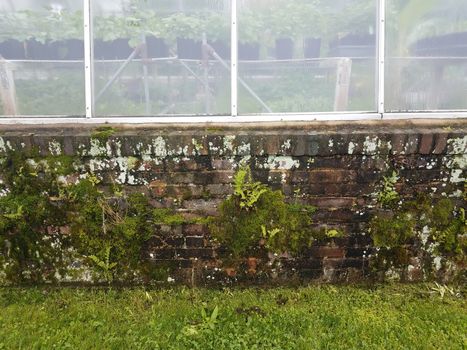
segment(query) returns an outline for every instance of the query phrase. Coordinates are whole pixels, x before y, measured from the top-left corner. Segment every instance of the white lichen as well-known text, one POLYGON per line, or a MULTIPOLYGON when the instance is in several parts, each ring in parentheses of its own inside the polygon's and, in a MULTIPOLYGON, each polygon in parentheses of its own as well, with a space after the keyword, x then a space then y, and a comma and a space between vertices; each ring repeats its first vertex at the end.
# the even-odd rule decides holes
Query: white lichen
POLYGON ((6 153, 7 151, 12 150, 12 147, 9 141, 6 141, 6 143, 2 137, 0 137, 0 152, 6 153))
POLYGON ((54 140, 50 142, 49 141, 48 150, 49 148, 49 153, 54 156, 58 156, 62 154, 62 147, 60 143, 58 141, 54 140))
POLYGON ((263 164, 263 169, 267 169, 290 170, 295 168, 299 168, 300 164, 299 160, 294 160, 292 157, 288 156, 269 156, 267 162, 268 163, 263 164))

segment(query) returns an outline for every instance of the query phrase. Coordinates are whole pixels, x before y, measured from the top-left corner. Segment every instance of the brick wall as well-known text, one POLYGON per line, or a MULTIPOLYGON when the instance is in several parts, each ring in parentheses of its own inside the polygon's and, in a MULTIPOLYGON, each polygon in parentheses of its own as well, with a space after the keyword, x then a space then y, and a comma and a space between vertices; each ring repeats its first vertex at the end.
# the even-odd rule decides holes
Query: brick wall
MULTIPOLYGON (((288 268, 300 271, 300 276, 330 280, 349 280, 365 274, 372 249, 371 240, 366 233, 366 224, 373 209, 378 182, 393 169, 400 173, 399 191, 408 198, 418 191, 429 192, 436 196, 450 196, 460 202, 466 176, 467 146, 467 120, 429 121, 328 122, 221 125, 114 125, 115 131, 104 143, 90 137, 96 127, 87 125, 25 126, 3 126, 0 132, 0 156, 10 150, 27 151, 37 147, 43 156, 63 154, 76 156, 107 185, 113 182, 121 183, 130 191, 144 192, 150 196, 155 207, 171 207, 188 218, 216 215, 216 208, 232 191, 231 184, 234 173, 241 161, 250 164, 255 179, 268 184, 275 189, 282 189, 288 198, 293 197, 319 208, 314 219, 317 226, 337 227, 345 231, 346 236, 313 247, 302 258, 283 262, 288 268)), ((195 223, 174 227, 158 227, 154 229, 168 233, 164 245, 155 238, 149 242, 146 255, 148 259, 175 263, 181 270, 205 280, 210 279, 218 265, 216 248, 211 242, 206 227, 195 223)), ((412 267, 413 275, 417 276, 417 267, 412 267)))

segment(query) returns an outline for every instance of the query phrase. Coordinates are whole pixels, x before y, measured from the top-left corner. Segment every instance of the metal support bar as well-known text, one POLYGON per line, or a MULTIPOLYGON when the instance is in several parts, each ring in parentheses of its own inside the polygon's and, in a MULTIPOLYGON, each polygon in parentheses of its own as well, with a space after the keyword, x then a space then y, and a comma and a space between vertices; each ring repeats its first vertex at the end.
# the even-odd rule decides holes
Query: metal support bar
POLYGON ((16 93, 15 82, 12 69, 11 68, 11 63, 3 59, 3 58, 0 54, 0 102, 3 107, 3 115, 18 115, 18 110, 16 102, 16 93))
POLYGON ((210 90, 209 85, 209 54, 207 51, 207 38, 206 33, 203 33, 202 40, 202 54, 203 76, 204 83, 205 101, 205 114, 209 115, 211 112, 210 90))
POLYGON ((118 69, 106 84, 101 90, 95 98, 95 102, 97 102, 102 96, 106 91, 114 82, 119 76, 127 66, 134 58, 140 51, 141 47, 141 45, 135 48, 135 49, 126 60, 118 69))
POLYGON ((142 34, 142 43, 143 43, 141 55, 142 59, 143 77, 144 90, 145 96, 145 109, 146 115, 150 115, 151 113, 151 103, 149 86, 149 82, 148 65, 147 67, 148 61, 148 52, 146 38, 145 34, 142 34))
POLYGON ((378 0, 377 19, 377 46, 378 50, 377 55, 377 109, 378 113, 380 113, 382 117, 385 111, 385 48, 386 16, 386 0, 378 0))
MULTIPOLYGON (((237 75, 237 80, 252 96, 254 98, 259 102, 268 113, 273 113, 271 109, 269 107, 249 86, 246 82, 237 75)), ((222 66, 229 70, 232 68, 220 57, 210 45, 206 45, 208 46, 210 55, 220 62, 222 66)), ((233 113, 232 116, 237 116, 238 114, 234 115, 233 113)))
POLYGON ((92 118, 94 113, 93 94, 93 51, 92 28, 92 21, 91 4, 91 0, 83 0, 84 36, 84 56, 85 78, 85 112, 86 118, 92 118))
POLYGON ((212 89, 210 89, 208 85, 207 87, 205 81, 190 68, 184 61, 179 58, 178 57, 174 52, 170 50, 170 54, 176 57, 174 58, 177 59, 182 66, 183 67, 191 74, 206 88, 208 88, 211 93, 213 93, 212 89))
POLYGON ((237 12, 238 7, 237 4, 237 0, 232 0, 231 3, 231 65, 230 69, 231 75, 231 115, 235 117, 238 115, 238 30, 237 23, 238 19, 237 12))

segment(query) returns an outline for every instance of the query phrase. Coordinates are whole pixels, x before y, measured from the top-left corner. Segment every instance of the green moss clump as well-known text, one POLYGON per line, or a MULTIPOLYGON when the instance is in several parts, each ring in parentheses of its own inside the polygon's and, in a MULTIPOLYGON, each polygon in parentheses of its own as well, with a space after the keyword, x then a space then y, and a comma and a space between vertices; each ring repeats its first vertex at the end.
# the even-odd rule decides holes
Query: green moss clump
POLYGON ((66 224, 66 214, 69 209, 66 203, 61 202, 61 186, 57 174, 49 171, 52 166, 51 162, 37 160, 19 152, 9 153, 0 168, 0 172, 4 177, 4 184, 0 185, 4 195, 0 196, 0 246, 2 250, 0 257, 0 265, 3 269, 8 280, 14 283, 26 283, 54 281, 56 273, 63 273, 66 268, 62 251, 66 251, 70 243, 68 237, 64 237, 54 230, 66 224))
POLYGON ((465 260, 467 253, 467 222, 465 214, 465 208, 456 209, 452 201, 448 199, 443 199, 434 205, 434 206, 430 214, 432 223, 433 223, 431 231, 431 239, 437 243, 437 252, 442 255, 449 256, 458 261, 465 260))
POLYGON ((395 248, 407 244, 409 239, 413 238, 415 234, 416 219, 410 212, 401 212, 399 213, 381 213, 374 216, 370 222, 370 232, 374 243, 377 247, 390 248, 395 248))
POLYGON ((378 251, 374 260, 376 270, 386 270, 392 267, 406 267, 410 262, 411 257, 422 257, 425 269, 428 273, 433 270, 433 262, 436 255, 461 264, 465 261, 467 250, 466 238, 467 230, 464 208, 456 206, 452 199, 446 198, 436 200, 425 194, 418 194, 414 200, 400 200, 399 195, 394 192, 395 181, 385 178, 383 186, 385 194, 379 194, 379 208, 369 223, 369 232, 378 251))
POLYGON ((107 126, 103 126, 95 129, 91 134, 91 138, 96 139, 102 142, 106 142, 116 131, 113 127, 107 126))
POLYGON ((111 262, 115 264, 111 276, 118 276, 118 280, 132 280, 142 267, 141 258, 143 243, 147 241, 153 234, 150 223, 152 219, 152 212, 147 197, 139 193, 127 195, 121 194, 117 196, 107 196, 104 192, 99 190, 98 181, 91 177, 67 188, 68 195, 74 207, 74 211, 71 218, 71 231, 73 239, 73 245, 81 256, 89 258, 88 263, 107 280, 110 275, 107 271, 101 271, 99 262, 111 262))
POLYGON ((171 209, 165 208, 157 208, 152 211, 152 218, 155 224, 160 224, 172 226, 176 226, 181 225, 187 223, 187 221, 182 215, 175 213, 175 211, 171 209))

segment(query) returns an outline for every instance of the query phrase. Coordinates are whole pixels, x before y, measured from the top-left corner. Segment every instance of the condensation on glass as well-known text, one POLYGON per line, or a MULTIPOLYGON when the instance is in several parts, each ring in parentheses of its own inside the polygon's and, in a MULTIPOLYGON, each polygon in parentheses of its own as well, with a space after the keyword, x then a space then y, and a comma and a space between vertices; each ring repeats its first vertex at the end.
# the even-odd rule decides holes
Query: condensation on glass
POLYGON ((387 0, 386 51, 386 108, 387 112, 396 111, 414 111, 463 110, 467 109, 467 1, 463 0, 387 0))
POLYGON ((130 115, 229 115, 231 110, 230 89, 230 19, 231 13, 230 0, 139 0, 116 2, 112 0, 92 1, 94 57, 94 98, 95 112, 96 116, 130 115))
POLYGON ((239 5, 238 14, 239 36, 239 113, 268 113, 296 112, 300 113, 350 111, 376 111, 376 32, 377 0, 242 0, 239 5))
POLYGON ((83 10, 82 1, 51 0, 1 0, 0 8, 0 115, 58 115, 81 116, 85 114, 84 73, 83 10))

